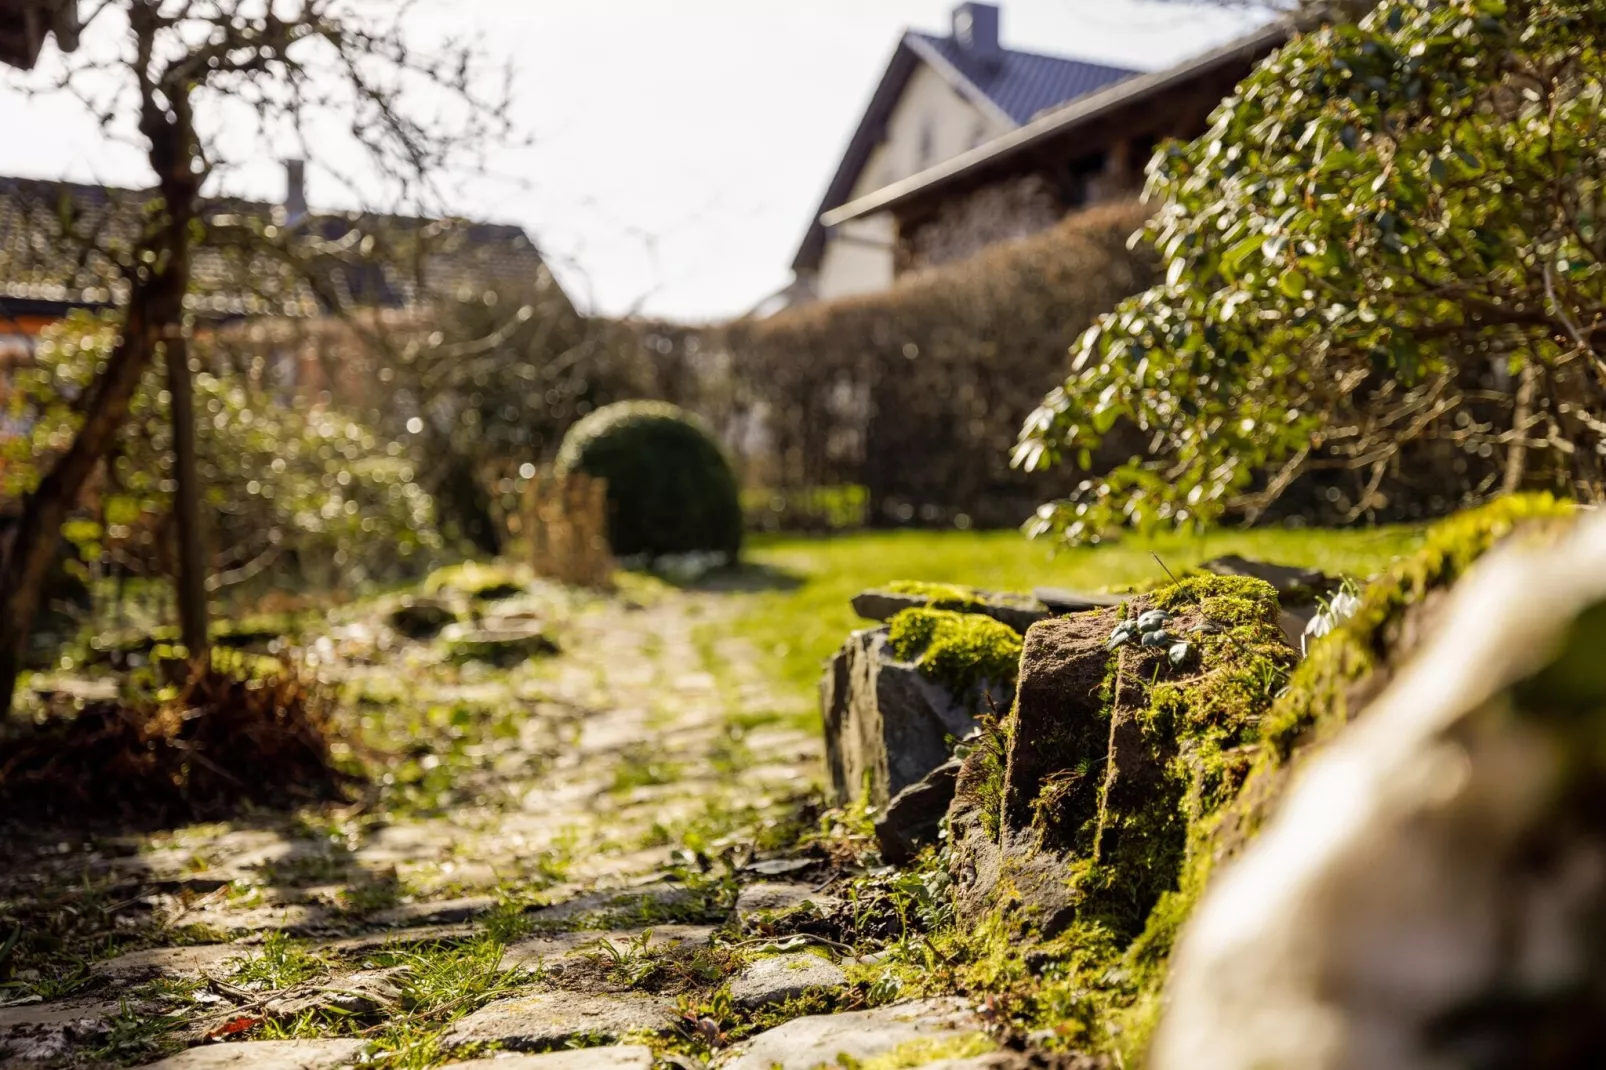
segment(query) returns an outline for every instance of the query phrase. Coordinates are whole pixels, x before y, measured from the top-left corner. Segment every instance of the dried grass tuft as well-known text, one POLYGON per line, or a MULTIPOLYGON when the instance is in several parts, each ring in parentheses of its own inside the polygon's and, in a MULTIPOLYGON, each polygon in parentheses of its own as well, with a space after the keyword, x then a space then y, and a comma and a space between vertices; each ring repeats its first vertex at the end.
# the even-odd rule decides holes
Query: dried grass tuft
POLYGON ((360 745, 336 719, 331 691, 300 666, 286 658, 275 672, 254 676, 213 667, 195 675, 171 697, 94 702, 77 711, 52 715, 43 722, 0 727, 0 813, 15 821, 63 820, 148 825, 222 817, 247 805, 282 808, 324 801, 349 801, 363 781, 356 758, 360 745))

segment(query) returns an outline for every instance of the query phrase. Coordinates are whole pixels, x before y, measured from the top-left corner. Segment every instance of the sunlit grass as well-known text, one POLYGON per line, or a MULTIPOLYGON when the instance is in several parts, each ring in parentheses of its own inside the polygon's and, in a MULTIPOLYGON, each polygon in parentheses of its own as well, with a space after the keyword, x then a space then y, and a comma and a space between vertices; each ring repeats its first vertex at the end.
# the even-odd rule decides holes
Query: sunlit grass
POLYGON ((1028 540, 1016 532, 896 531, 821 537, 757 536, 749 543, 748 565, 797 581, 793 588, 783 583, 752 596, 734 630, 750 639, 767 660, 788 715, 803 726, 818 726, 818 685, 823 664, 852 629, 868 625, 853 613, 849 599, 864 589, 900 579, 959 583, 988 589, 1029 591, 1038 585, 1090 590, 1119 590, 1165 576, 1155 554, 1175 573, 1214 557, 1231 553, 1286 564, 1318 567, 1331 574, 1367 577, 1421 543, 1420 527, 1389 527, 1351 530, 1272 529, 1218 532, 1202 537, 1170 536, 1108 544, 1093 548, 1066 548, 1028 540))

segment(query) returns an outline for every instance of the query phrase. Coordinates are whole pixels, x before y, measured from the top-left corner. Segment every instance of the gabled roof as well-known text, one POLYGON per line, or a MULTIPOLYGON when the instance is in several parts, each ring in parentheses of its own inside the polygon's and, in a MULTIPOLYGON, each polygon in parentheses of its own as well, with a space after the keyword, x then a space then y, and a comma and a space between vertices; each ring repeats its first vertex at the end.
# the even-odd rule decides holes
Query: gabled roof
POLYGON ((1006 168, 1010 159, 1054 138, 1066 136, 1087 124, 1149 98, 1156 97, 1218 71, 1249 68, 1282 45, 1295 33, 1294 24, 1278 19, 1166 70, 1140 75, 1117 84, 1109 84, 1043 114, 1028 123, 957 156, 822 213, 826 228, 899 207, 913 199, 977 178, 990 169, 1006 168))
POLYGON ((981 62, 952 38, 910 31, 902 37, 832 178, 792 264, 794 271, 818 267, 827 237, 819 217, 847 200, 873 149, 885 136, 885 125, 914 73, 923 62, 944 79, 962 96, 1012 126, 1021 126, 1043 111, 1132 76, 1138 72, 1101 64, 1000 48, 990 62, 981 62))
POLYGON ((904 40, 951 82, 977 89, 996 109, 1019 126, 1042 112, 1139 72, 1097 63, 1001 48, 995 63, 981 63, 953 38, 910 31, 904 40))
MULTIPOLYGON (((311 215, 288 221, 282 205, 231 198, 211 198, 200 209, 210 238, 195 249, 187 306, 198 316, 217 319, 259 315, 306 317, 329 312, 332 300, 350 307, 411 308, 429 299, 506 286, 544 291, 558 286, 533 243, 518 226, 361 213, 311 215), (316 269, 319 287, 260 244, 231 245, 226 235, 276 227, 316 269)), ((0 176, 0 334, 9 315, 58 314, 66 309, 114 307, 127 298, 127 281, 122 265, 137 240, 153 193, 135 189, 0 176)))

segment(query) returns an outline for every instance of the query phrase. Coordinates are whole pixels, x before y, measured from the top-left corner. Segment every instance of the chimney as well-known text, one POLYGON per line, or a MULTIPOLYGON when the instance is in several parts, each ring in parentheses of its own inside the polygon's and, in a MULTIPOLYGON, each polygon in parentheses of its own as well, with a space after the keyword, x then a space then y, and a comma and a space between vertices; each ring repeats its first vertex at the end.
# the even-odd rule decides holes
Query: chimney
POLYGON ((1002 60, 1002 50, 999 39, 1000 10, 996 4, 965 2, 955 8, 952 15, 953 38, 964 52, 985 67, 996 67, 1002 60))
POLYGON ((306 196, 306 161, 299 159, 290 159, 285 162, 287 184, 284 207, 288 223, 292 225, 299 223, 307 215, 308 207, 306 196))

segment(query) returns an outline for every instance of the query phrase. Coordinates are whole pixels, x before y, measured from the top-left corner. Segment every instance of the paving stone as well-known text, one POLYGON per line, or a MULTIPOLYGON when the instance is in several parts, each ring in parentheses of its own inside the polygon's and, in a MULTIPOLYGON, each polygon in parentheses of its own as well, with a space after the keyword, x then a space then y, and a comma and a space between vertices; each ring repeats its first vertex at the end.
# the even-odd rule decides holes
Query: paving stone
POLYGON ((242 958, 250 954, 250 949, 230 944, 211 944, 180 947, 156 948, 130 953, 94 964, 91 969, 92 975, 120 982, 137 982, 163 978, 194 976, 224 969, 231 960, 242 958))
POLYGON ((388 930, 320 943, 316 950, 345 955, 356 955, 386 947, 423 944, 468 939, 477 934, 481 930, 473 924, 464 924, 429 926, 388 930))
POLYGON ((482 1059, 450 1064, 448 1070, 459 1068, 472 1068, 476 1070, 652 1070, 653 1058, 651 1050, 645 1046, 630 1045, 562 1051, 542 1054, 482 1059))
POLYGON ((645 930, 573 931, 538 936, 515 943, 506 949, 502 962, 503 968, 522 967, 534 969, 538 966, 559 967, 565 962, 599 949, 599 941, 606 940, 618 947, 638 939, 644 931, 650 933, 647 944, 650 949, 659 949, 678 944, 708 944, 715 930, 711 926, 664 925, 645 930))
POLYGON ((465 922, 489 913, 498 905, 498 899, 490 896, 476 896, 442 901, 409 903, 376 912, 365 919, 368 924, 393 928, 428 925, 446 925, 465 922))
POLYGON ((790 999, 800 995, 808 988, 839 989, 847 985, 848 979, 840 968, 821 956, 806 952, 800 952, 761 959, 751 964, 729 984, 731 996, 738 1004, 750 1007, 790 999))
POLYGON ((834 897, 822 894, 809 884, 786 882, 756 882, 742 888, 737 898, 736 911, 738 920, 743 926, 760 914, 777 914, 791 910, 807 902, 813 902, 823 914, 830 914, 839 904, 834 897))
POLYGON ((838 1065, 850 1059, 862 1061, 884 1056, 911 1042, 955 1040, 981 1029, 982 1022, 962 1001, 948 997, 889 1005, 871 1010, 798 1018, 756 1036, 734 1048, 718 1065, 722 1070, 812 1070, 823 1065, 838 1065))
POLYGON ((166 1059, 148 1065, 144 1070, 327 1070, 356 1064, 365 1046, 364 1041, 348 1039, 264 1041, 215 1044, 192 1048, 166 1059))
POLYGON ((281 1021, 294 1020, 312 1011, 330 1010, 346 1014, 370 1014, 380 1010, 393 1008, 402 997, 404 980, 412 973, 410 967, 394 967, 355 973, 334 981, 299 987, 267 1002, 262 1009, 267 1018, 281 1021))
POLYGON ((658 882, 637 888, 595 891, 564 902, 535 910, 529 915, 538 923, 568 921, 587 914, 604 914, 635 909, 650 904, 666 909, 684 906, 693 898, 693 893, 682 885, 665 882, 658 882))
POLYGON ((493 1003, 462 1019, 447 1032, 442 1041, 444 1048, 452 1049, 473 1043, 495 1043, 514 1051, 549 1048, 578 1039, 609 1040, 633 1033, 664 1030, 669 1026, 674 1010, 673 1000, 637 993, 595 995, 569 992, 548 992, 518 999, 493 1003))
POLYGON ((86 1001, 75 1000, 31 1003, 14 1006, 0 1007, 0 1039, 8 1034, 40 1027, 58 1026, 76 1022, 101 1021, 118 1013, 119 1008, 117 1002, 86 1001))

